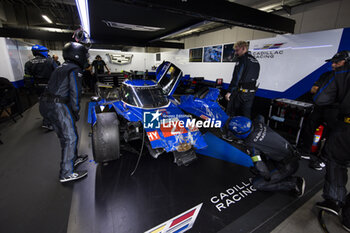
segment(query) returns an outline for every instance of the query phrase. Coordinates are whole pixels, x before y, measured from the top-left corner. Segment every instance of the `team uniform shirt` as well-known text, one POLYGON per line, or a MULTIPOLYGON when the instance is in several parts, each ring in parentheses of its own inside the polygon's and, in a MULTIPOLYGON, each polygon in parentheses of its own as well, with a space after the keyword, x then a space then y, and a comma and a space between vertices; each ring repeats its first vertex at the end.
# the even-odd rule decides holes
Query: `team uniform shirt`
POLYGON ((43 83, 47 84, 53 71, 57 66, 54 63, 52 58, 51 57, 37 56, 36 57, 30 60, 25 63, 25 72, 26 76, 34 78, 34 82, 39 83, 43 83))
POLYGON ((255 89, 256 87, 256 82, 259 76, 260 68, 260 67, 259 63, 255 57, 250 54, 250 52, 245 53, 245 54, 238 58, 238 61, 235 66, 231 82, 228 91, 231 92, 237 90, 238 88, 249 89, 255 89))
POLYGON ((102 60, 98 61, 100 60, 94 60, 92 64, 92 65, 94 68, 95 73, 98 74, 103 74, 104 72, 104 68, 106 65, 106 63, 102 60))

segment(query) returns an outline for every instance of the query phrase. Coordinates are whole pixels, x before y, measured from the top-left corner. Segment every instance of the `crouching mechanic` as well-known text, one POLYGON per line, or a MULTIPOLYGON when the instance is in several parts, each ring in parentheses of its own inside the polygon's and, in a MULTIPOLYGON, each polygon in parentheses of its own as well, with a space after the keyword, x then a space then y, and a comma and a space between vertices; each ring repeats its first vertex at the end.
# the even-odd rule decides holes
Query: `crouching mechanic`
POLYGON ((87 171, 75 171, 76 166, 87 160, 88 155, 77 156, 77 151, 78 135, 75 122, 79 120, 80 100, 82 81, 82 69, 87 62, 88 54, 88 50, 82 44, 74 42, 68 42, 63 49, 63 57, 65 62, 53 72, 46 89, 40 100, 40 112, 42 116, 48 119, 53 126, 60 141, 62 152, 60 167, 60 174, 59 176, 60 182, 65 182, 79 179, 87 175, 87 171))
POLYGON ((298 170, 298 160, 299 158, 290 143, 266 125, 262 116, 258 116, 253 122, 249 119, 241 116, 237 116, 232 118, 229 124, 229 128, 233 133, 236 138, 243 140, 243 145, 245 146, 253 161, 254 166, 251 170, 256 176, 252 179, 252 183, 255 188, 262 191, 289 191, 299 197, 303 195, 305 187, 305 182, 304 178, 292 176, 298 170))

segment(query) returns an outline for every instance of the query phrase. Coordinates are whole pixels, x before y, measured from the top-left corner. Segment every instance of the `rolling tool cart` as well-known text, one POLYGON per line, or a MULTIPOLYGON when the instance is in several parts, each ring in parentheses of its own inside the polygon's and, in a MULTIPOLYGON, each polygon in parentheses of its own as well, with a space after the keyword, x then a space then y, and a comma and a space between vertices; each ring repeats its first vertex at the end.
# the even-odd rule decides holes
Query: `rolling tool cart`
POLYGON ((268 118, 267 125, 277 130, 283 136, 290 140, 292 144, 298 145, 300 134, 304 121, 305 117, 310 114, 313 108, 313 104, 284 98, 279 98, 271 101, 268 118))

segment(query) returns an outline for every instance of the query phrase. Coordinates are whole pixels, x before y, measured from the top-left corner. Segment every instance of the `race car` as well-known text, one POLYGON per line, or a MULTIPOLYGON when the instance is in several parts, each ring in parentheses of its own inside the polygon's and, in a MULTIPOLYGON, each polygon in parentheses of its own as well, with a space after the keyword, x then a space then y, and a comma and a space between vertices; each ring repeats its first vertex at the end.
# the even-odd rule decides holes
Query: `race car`
MULTIPOLYGON (((174 162, 178 165, 188 165, 197 158, 195 150, 204 149, 207 145, 202 135, 197 126, 196 120, 185 114, 180 107, 180 102, 172 96, 182 76, 182 71, 172 63, 168 62, 164 62, 157 70, 157 81, 139 79, 129 80, 125 80, 120 87, 115 88, 109 85, 99 84, 98 87, 99 98, 89 103, 89 111, 88 122, 92 124, 92 140, 94 161, 102 163, 120 158, 120 146, 134 140, 141 140, 146 146, 151 156, 157 159, 159 155, 165 152, 172 152, 174 155, 174 162)), ((217 123, 215 119, 209 118, 211 124, 217 123)))

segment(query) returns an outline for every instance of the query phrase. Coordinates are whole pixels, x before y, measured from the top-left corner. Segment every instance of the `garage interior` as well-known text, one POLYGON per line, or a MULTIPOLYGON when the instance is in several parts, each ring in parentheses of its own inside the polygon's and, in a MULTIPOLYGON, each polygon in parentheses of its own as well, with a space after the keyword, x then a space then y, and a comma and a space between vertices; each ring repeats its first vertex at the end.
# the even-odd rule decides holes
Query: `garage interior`
MULTIPOLYGON (((106 164, 97 164, 92 156, 91 125, 87 122, 89 102, 94 93, 85 92, 81 101, 80 119, 77 123, 79 135, 78 154, 86 154, 90 157, 80 168, 88 170, 88 176, 80 181, 61 185, 58 180, 61 149, 56 134, 41 128, 42 120, 39 111, 38 97, 21 86, 23 76, 10 80, 18 89, 17 97, 19 103, 0 119, 0 184, 2 188, 0 194, 0 232, 27 232, 88 233, 161 232, 162 224, 171 221, 183 221, 183 225, 171 232, 184 232, 187 226, 189 232, 323 232, 317 220, 318 213, 313 206, 321 197, 325 171, 310 170, 307 160, 301 160, 297 174, 304 177, 307 185, 305 193, 300 199, 283 192, 270 193, 255 190, 248 179, 253 176, 248 168, 220 155, 212 154, 198 154, 198 160, 188 166, 177 166, 171 153, 163 154, 156 160, 145 150, 139 155, 142 144, 138 142, 122 149, 120 159, 106 164), (235 193, 235 199, 227 199, 235 193), (131 175, 140 159, 135 173, 131 175)), ((90 62, 97 54, 114 53, 136 54, 141 53, 145 54, 140 63, 156 67, 169 52, 246 40, 255 40, 284 35, 298 34, 350 27, 350 18, 346 10, 350 8, 350 2, 345 0, 330 1, 324 0, 245 0, 213 1, 209 2, 184 0, 179 1, 139 0, 89 0, 89 31, 80 18, 75 0, 1 0, 0 5, 0 37, 4 37, 4 45, 9 49, 10 41, 29 47, 37 43, 46 46, 63 61, 60 51, 66 42, 72 41, 73 32, 81 26, 91 34, 90 62), (53 23, 47 22, 41 15, 47 15, 53 23), (162 58, 157 59, 156 54, 161 54, 162 58), (140 29, 140 25, 150 26, 140 29)), ((257 98, 253 107, 253 115, 263 114, 267 118, 271 99, 257 98)), ((325 218, 329 232, 345 232, 336 217, 327 214, 325 218)), ((155 70, 143 70, 138 67, 132 68, 132 62, 126 67, 136 75, 138 69, 143 75, 155 76, 155 70)), ((229 77, 216 76, 230 82, 234 64, 230 62, 229 77)), ((219 139, 207 138, 214 143, 218 142, 224 147, 226 142, 219 139)), ((124 72, 125 68, 117 66, 112 72, 124 72)), ((2 57, 0 61, 11 60, 11 54, 2 57)), ((106 65, 114 68, 110 62, 106 65)), ((0 76, 6 76, 4 71, 0 76)))

